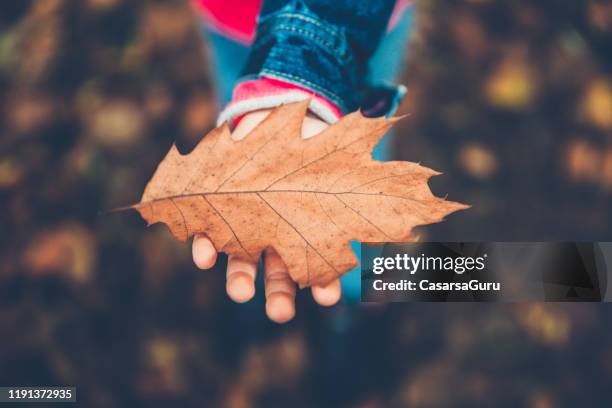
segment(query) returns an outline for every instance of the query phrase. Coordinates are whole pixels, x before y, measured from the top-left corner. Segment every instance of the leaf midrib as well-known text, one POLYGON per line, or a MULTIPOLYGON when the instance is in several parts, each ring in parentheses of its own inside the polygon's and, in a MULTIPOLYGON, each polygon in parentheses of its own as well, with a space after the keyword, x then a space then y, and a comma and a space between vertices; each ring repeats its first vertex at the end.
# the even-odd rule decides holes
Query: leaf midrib
POLYGON ((201 192, 166 196, 132 205, 131 208, 137 208, 163 201, 184 198, 202 196, 240 195, 270 193, 301 193, 322 194, 335 196, 340 195, 359 195, 397 198, 426 204, 426 201, 414 198, 410 198, 396 195, 382 193, 362 193, 351 191, 333 192, 313 190, 240 190, 238 191, 203 192, 201 192))

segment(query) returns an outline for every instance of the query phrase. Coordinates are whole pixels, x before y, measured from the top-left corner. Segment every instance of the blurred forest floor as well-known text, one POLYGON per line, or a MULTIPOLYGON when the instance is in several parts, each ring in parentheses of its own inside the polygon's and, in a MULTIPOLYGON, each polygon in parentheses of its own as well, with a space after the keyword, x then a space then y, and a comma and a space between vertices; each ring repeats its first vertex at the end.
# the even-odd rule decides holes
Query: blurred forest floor
MULTIPOLYGON (((261 297, 247 305, 234 305, 224 296, 224 260, 211 272, 197 271, 191 262, 189 246, 176 242, 162 225, 146 229, 137 214, 102 215, 100 211, 137 201, 156 165, 174 141, 186 152, 212 127, 218 110, 199 25, 186 2, 130 0, 19 0, 0 5, 0 229, 0 385, 77 385, 80 405, 91 407, 209 407, 360 407, 530 406, 534 408, 611 405, 612 321, 607 304, 412 304, 376 308, 344 304, 327 311, 314 306, 305 292, 298 295, 298 316, 290 325, 278 326, 266 321, 261 297)), ((405 79, 410 92, 400 111, 410 116, 400 124, 395 141, 396 157, 421 162, 446 174, 431 181, 435 193, 474 205, 472 209, 452 216, 444 223, 422 229, 425 238, 444 240, 610 240, 612 228, 612 4, 602 1, 434 1, 420 1, 405 79)))

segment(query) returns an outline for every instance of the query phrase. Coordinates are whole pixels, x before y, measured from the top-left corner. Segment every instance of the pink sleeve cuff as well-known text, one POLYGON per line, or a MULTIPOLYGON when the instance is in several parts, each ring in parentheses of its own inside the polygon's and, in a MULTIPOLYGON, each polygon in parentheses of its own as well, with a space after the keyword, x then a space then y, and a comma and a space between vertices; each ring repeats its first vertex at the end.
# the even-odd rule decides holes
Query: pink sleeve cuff
POLYGON ((311 98, 309 110, 325 122, 332 124, 338 121, 342 116, 340 109, 333 103, 312 91, 294 84, 267 77, 243 82, 237 85, 234 89, 231 102, 223 109, 217 121, 218 126, 227 121, 233 128, 244 114, 257 110, 273 108, 283 104, 301 101, 311 98))

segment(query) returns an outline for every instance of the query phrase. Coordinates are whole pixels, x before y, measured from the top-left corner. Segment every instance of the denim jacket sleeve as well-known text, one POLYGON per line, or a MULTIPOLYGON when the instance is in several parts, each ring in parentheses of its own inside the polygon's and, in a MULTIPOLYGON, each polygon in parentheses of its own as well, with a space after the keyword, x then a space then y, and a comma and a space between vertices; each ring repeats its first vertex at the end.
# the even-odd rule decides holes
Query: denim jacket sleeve
MULTIPOLYGON (((266 77, 289 82, 310 90, 328 99, 346 113, 359 109, 365 110, 373 98, 385 98, 385 92, 371 84, 366 83, 368 61, 376 49, 385 31, 396 0, 265 0, 260 14, 255 40, 243 72, 242 81, 266 77)), ((378 99, 374 104, 380 110, 369 116, 387 115, 393 103, 381 103, 378 99)), ((395 98, 394 90, 388 90, 387 98, 395 98)))

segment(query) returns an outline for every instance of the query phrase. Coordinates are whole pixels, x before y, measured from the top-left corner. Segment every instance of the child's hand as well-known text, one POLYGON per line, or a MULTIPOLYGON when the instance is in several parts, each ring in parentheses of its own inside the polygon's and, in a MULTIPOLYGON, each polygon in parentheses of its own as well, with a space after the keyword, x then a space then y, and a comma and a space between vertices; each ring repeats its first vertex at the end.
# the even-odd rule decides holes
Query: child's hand
MULTIPOLYGON (((292 319, 295 314, 295 300, 296 286, 289 274, 285 265, 279 255, 271 249, 264 253, 264 274, 266 305, 266 312, 269 318, 278 323, 284 323, 292 319)), ((256 263, 231 257, 228 258, 226 291, 230 298, 236 302, 240 303, 247 302, 255 295, 255 287, 256 263)), ((209 269, 216 263, 217 253, 211 241, 205 235, 199 235, 194 238, 192 247, 194 263, 201 269, 209 269)), ((341 293, 340 283, 337 279, 325 287, 312 286, 312 295, 316 302, 324 306, 331 306, 339 300, 341 293)), ((270 113, 270 110, 262 110, 246 114, 231 135, 236 141, 243 138, 270 113)), ((313 116, 307 116, 302 127, 302 136, 306 138, 316 135, 325 129, 329 125, 313 116)))

